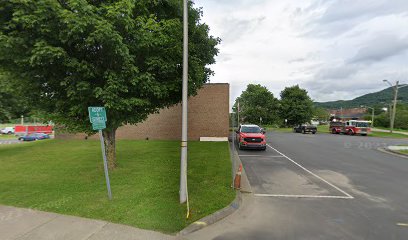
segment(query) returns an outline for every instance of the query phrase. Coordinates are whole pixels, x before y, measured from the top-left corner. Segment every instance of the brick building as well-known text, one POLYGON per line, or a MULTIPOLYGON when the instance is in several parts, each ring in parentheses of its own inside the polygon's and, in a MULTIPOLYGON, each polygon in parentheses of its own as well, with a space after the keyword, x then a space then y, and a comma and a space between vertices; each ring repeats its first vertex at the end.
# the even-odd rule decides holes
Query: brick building
POLYGON ((343 109, 335 109, 329 110, 329 112, 332 118, 334 118, 344 120, 358 120, 363 119, 367 112, 367 109, 365 108, 348 108, 343 109))
MULTIPOLYGON (((225 83, 217 83, 213 84, 206 84, 199 90, 197 95, 189 98, 188 107, 188 140, 198 140, 202 137, 220 137, 224 138, 228 137, 229 131, 229 84, 225 83)), ((172 107, 163 109, 157 114, 150 115, 147 120, 136 125, 127 125, 119 128, 116 133, 116 139, 132 139, 171 140, 177 140, 181 139, 181 118, 182 112, 181 103, 172 107)), ((84 139, 86 134, 68 134, 56 132, 56 138, 61 139, 84 139)), ((95 134, 92 138, 98 138, 95 134)))

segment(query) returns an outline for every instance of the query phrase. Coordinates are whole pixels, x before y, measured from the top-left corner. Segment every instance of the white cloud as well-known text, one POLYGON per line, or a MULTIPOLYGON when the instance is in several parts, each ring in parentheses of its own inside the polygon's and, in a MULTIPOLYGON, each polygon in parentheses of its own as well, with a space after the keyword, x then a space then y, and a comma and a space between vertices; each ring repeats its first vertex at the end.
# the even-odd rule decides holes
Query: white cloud
POLYGON ((284 87, 297 84, 307 89, 313 98, 319 101, 348 99, 386 87, 381 80, 385 78, 392 80, 408 80, 407 64, 408 32, 408 0, 305 0, 289 1, 267 0, 195 0, 196 6, 203 6, 204 20, 210 27, 212 35, 219 37, 223 40, 217 62, 212 68, 216 72, 210 82, 229 82, 231 86, 231 104, 250 83, 257 83, 267 86, 277 96, 284 87))

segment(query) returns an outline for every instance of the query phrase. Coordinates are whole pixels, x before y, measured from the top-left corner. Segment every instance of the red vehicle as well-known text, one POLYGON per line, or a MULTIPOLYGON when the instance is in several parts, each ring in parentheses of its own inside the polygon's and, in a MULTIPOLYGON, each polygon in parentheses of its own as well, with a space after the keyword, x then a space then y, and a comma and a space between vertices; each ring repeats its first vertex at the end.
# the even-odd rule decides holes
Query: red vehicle
POLYGON ((48 134, 52 134, 53 131, 53 127, 51 126, 24 126, 18 125, 20 126, 15 126, 15 135, 21 136, 30 134, 35 133, 41 133, 48 134))
POLYGON ((339 134, 341 133, 349 135, 354 135, 358 134, 364 136, 365 136, 371 132, 370 123, 369 121, 355 120, 348 120, 350 121, 342 122, 330 122, 329 129, 329 131, 333 134, 339 134))
POLYGON ((266 150, 266 141, 265 132, 263 129, 256 125, 241 125, 236 133, 236 137, 239 149, 255 149, 266 150))

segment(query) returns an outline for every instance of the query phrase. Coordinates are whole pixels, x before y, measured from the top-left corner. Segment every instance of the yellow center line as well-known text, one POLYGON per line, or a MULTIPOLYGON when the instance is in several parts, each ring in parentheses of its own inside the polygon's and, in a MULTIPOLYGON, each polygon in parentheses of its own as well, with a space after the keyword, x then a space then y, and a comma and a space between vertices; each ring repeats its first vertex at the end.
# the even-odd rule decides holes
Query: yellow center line
POLYGON ((408 227, 408 223, 397 223, 398 226, 408 227))

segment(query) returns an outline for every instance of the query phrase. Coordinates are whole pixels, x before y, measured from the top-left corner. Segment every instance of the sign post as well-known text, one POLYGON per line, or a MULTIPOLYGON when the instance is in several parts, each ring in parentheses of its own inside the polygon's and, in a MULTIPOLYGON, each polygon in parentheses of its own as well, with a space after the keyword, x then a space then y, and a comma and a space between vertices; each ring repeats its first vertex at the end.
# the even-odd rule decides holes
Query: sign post
POLYGON ((109 200, 111 200, 112 196, 110 184, 108 169, 106 155, 104 141, 102 130, 106 128, 106 122, 107 120, 106 111, 104 107, 88 107, 89 117, 92 124, 93 130, 98 130, 99 132, 101 144, 102 153, 104 165, 104 169, 109 200))

